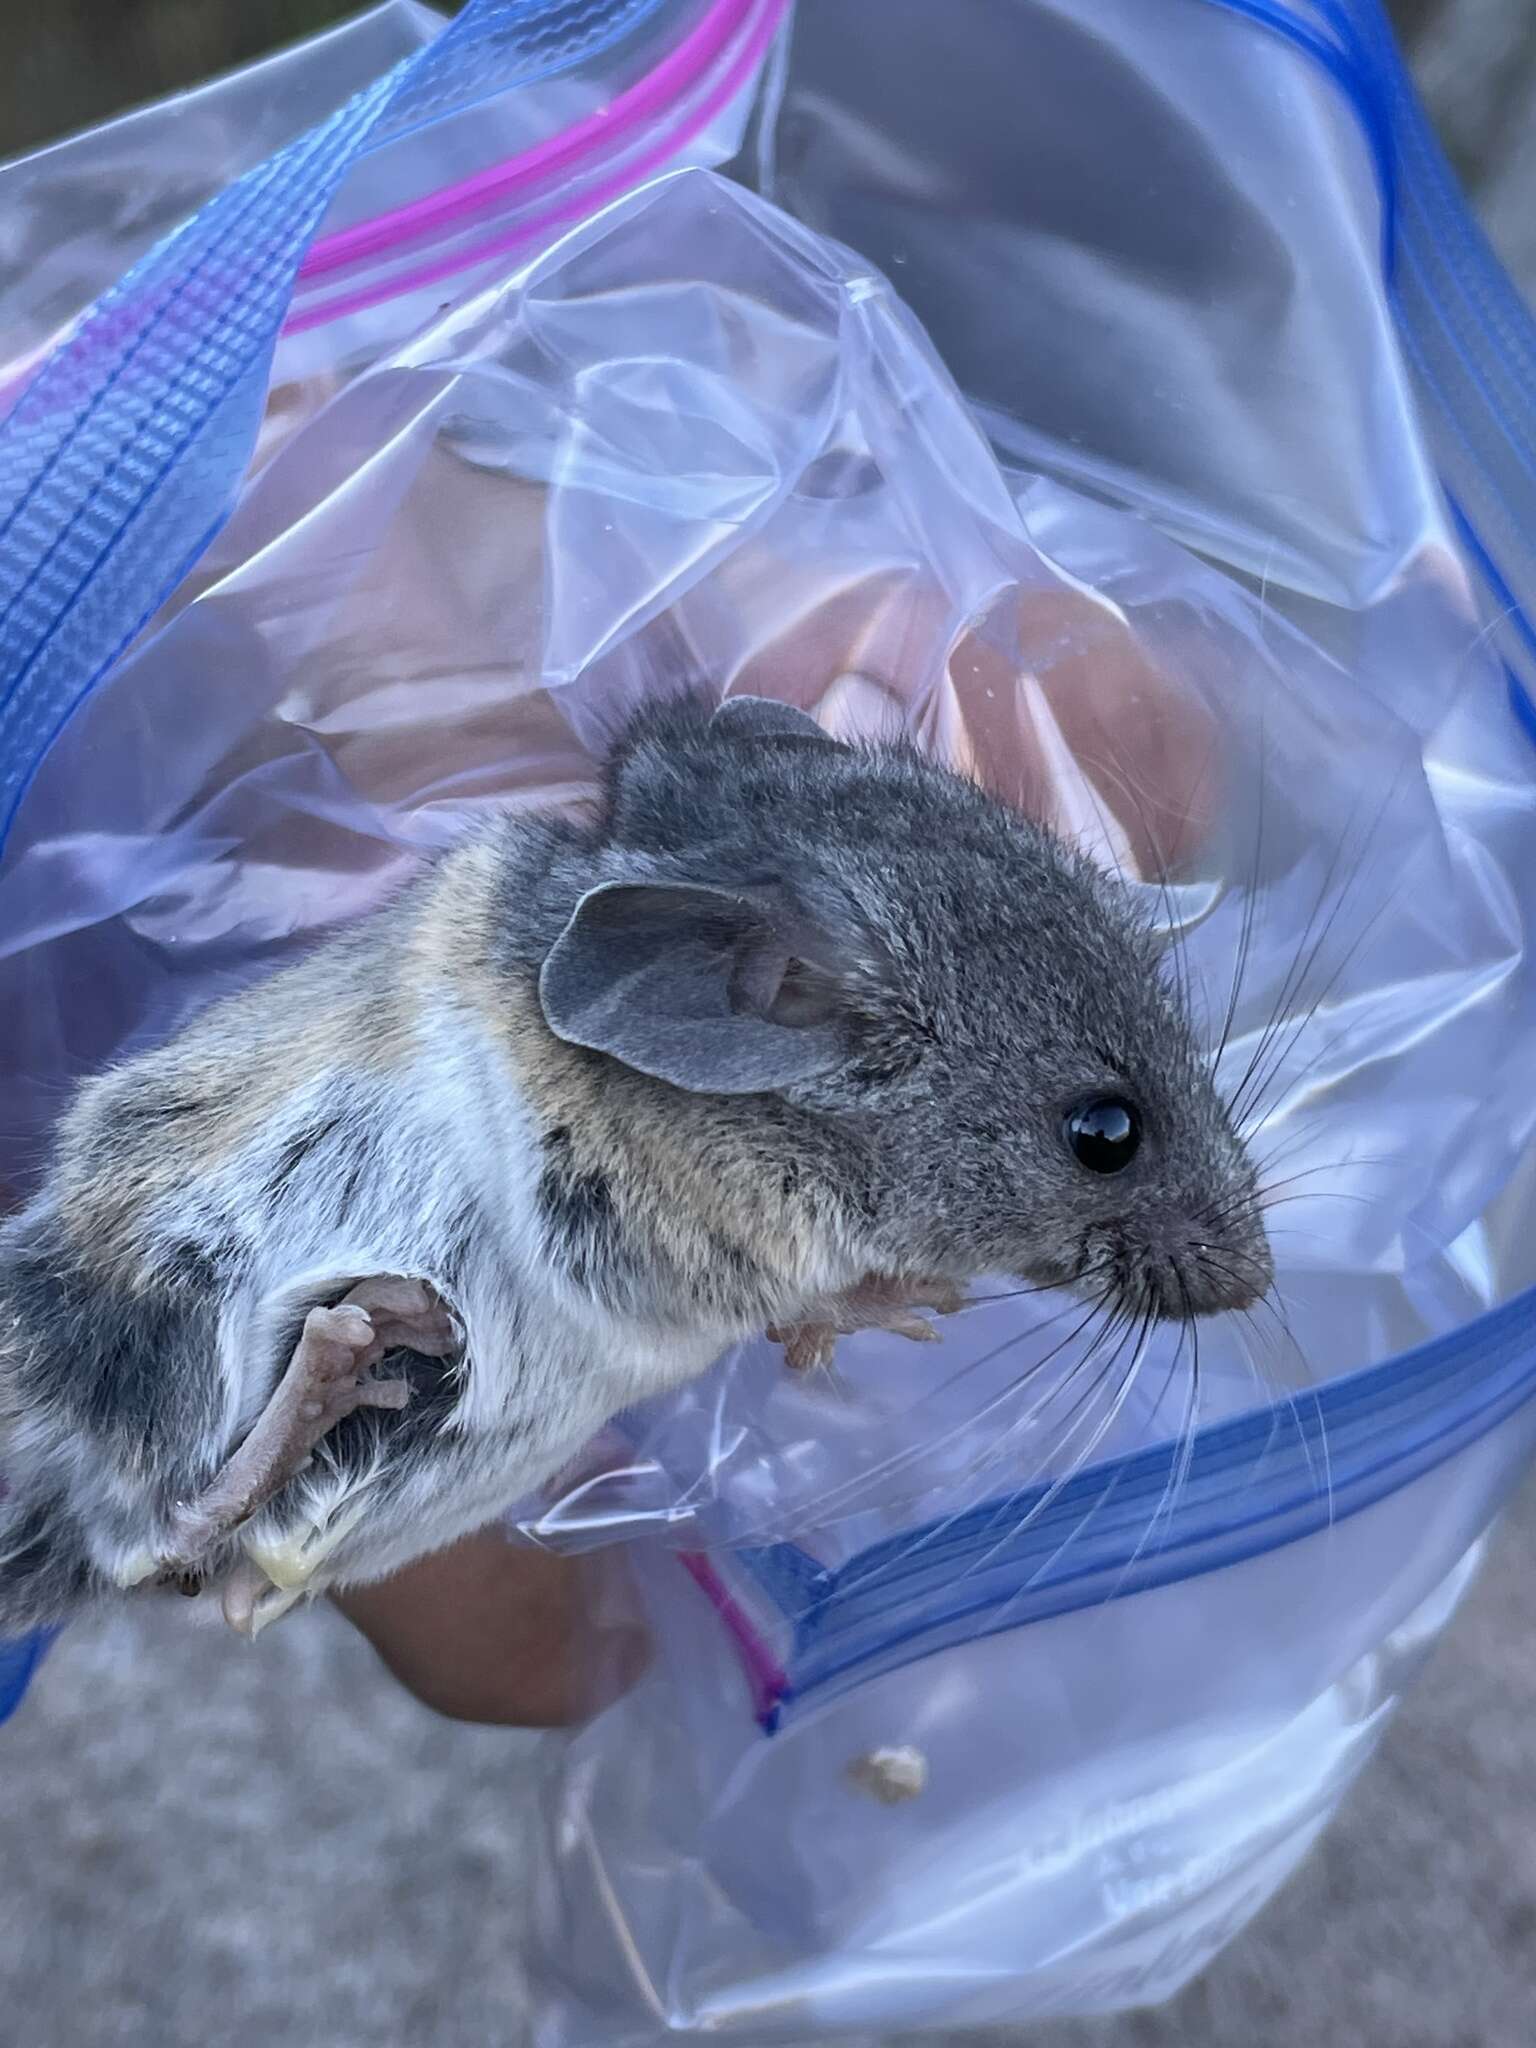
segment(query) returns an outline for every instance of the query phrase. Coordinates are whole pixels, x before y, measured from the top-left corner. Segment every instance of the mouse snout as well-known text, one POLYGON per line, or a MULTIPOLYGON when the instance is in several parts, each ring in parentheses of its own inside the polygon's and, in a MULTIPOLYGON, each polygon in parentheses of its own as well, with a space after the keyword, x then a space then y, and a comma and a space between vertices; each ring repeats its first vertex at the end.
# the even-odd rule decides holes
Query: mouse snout
POLYGON ((1253 1307, 1268 1291, 1274 1278, 1269 1249, 1261 1229, 1221 1243, 1192 1231, 1152 1243, 1117 1243, 1112 1256, 1095 1263, 1116 1273, 1116 1292, 1132 1311, 1174 1321, 1253 1307))
POLYGON ((1261 1234, 1255 1233, 1252 1241, 1215 1243, 1193 1236, 1151 1256, 1143 1283, 1158 1316, 1175 1319, 1244 1309, 1254 1306, 1268 1291, 1274 1277, 1268 1246, 1261 1234))

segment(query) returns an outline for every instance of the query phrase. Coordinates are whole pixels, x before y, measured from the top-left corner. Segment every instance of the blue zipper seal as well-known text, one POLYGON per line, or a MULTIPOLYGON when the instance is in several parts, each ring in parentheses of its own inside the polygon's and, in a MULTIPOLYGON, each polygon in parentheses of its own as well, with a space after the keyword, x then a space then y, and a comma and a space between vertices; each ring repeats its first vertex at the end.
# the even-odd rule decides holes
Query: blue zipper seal
POLYGON ((777 1713, 967 1639, 1022 1626, 1234 1565, 1337 1525, 1442 1464, 1530 1403, 1536 1392, 1536 1289, 1443 1338, 1335 1382, 1290 1408, 1259 1410, 1197 1432, 1182 1476, 1183 1445, 1167 1442, 1053 1484, 1039 1484, 870 1546, 840 1567, 826 1569, 791 1544, 739 1549, 735 1557, 790 1626, 789 1677, 777 1713), (1161 1515, 1177 1482, 1180 1499, 1161 1515))

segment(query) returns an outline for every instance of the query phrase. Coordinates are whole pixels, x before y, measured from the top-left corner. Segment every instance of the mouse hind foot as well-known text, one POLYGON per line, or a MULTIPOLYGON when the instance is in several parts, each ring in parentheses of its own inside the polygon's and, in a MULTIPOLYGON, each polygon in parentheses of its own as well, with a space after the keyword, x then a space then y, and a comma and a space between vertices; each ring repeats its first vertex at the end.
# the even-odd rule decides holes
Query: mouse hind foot
POLYGON ((170 1543, 153 1564, 165 1576, 193 1575, 220 1542, 243 1525, 307 1464, 318 1445, 337 1423, 360 1408, 402 1409, 411 1398, 407 1381, 374 1378, 375 1367, 392 1351, 408 1349, 429 1357, 449 1357, 459 1346, 452 1313, 430 1287, 418 1280, 382 1276, 357 1283, 337 1306, 310 1309, 288 1365, 254 1426, 204 1492, 178 1511, 170 1543))

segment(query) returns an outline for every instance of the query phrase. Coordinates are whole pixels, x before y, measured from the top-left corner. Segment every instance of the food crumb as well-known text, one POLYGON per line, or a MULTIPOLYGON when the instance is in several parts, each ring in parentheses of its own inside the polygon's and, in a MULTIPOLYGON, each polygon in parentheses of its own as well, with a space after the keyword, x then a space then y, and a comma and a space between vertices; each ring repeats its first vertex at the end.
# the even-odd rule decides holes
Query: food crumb
POLYGON ((926 1757, 917 1747, 905 1745, 876 1748, 857 1758, 849 1765, 847 1775, 855 1786, 869 1793, 884 1805, 898 1805, 918 1797, 926 1788, 928 1769, 926 1757))

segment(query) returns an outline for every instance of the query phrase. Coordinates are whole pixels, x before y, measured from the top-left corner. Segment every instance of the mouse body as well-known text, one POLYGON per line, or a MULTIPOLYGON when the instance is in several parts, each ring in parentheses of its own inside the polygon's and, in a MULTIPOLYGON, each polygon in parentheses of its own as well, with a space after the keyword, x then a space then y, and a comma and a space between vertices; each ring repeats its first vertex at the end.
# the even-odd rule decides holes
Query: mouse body
POLYGON ((254 1627, 304 1593, 376 1579, 480 1526, 560 1467, 609 1416, 702 1372, 730 1344, 765 1330, 811 1333, 879 1324, 913 1333, 912 1302, 951 1306, 969 1279, 1000 1271, 1145 1315, 1196 1315, 1252 1301, 1272 1277, 1253 1172, 1131 893, 1007 806, 903 745, 846 746, 785 705, 737 699, 651 708, 615 742, 594 819, 501 814, 471 832, 381 909, 265 982, 214 1004, 174 1038, 89 1080, 62 1121, 45 1183, 0 1233, 0 1634, 57 1621, 90 1597, 176 1572, 244 1591, 225 1611, 254 1627))

